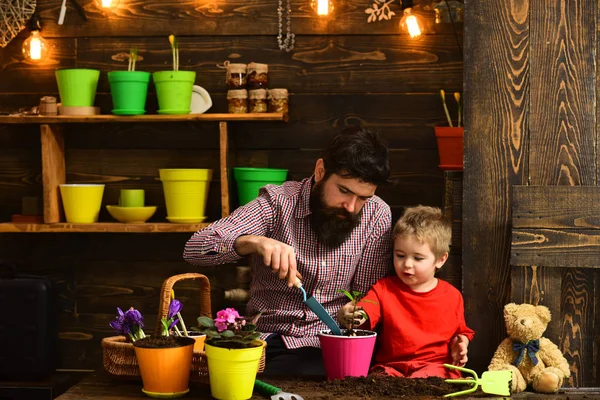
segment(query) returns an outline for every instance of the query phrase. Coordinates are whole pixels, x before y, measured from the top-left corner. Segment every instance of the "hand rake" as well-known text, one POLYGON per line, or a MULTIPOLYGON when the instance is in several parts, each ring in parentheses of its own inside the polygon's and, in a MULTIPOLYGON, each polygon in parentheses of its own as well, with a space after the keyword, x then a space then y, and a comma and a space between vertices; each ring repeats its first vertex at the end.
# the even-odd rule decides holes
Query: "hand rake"
POLYGON ((510 396, 512 376, 512 371, 508 370, 498 371, 487 371, 482 374, 481 378, 478 378, 477 373, 473 370, 448 364, 443 364, 447 368, 458 370, 472 375, 473 378, 455 379, 446 379, 445 382, 450 383, 457 383, 469 385, 473 387, 462 391, 447 394, 443 397, 453 397, 471 393, 477 390, 480 385, 483 392, 489 394, 504 396, 510 396))
POLYGON ((279 388, 266 383, 256 379, 255 382, 255 387, 254 385, 255 390, 264 395, 271 396, 271 400, 304 400, 302 397, 293 393, 284 392, 279 388))

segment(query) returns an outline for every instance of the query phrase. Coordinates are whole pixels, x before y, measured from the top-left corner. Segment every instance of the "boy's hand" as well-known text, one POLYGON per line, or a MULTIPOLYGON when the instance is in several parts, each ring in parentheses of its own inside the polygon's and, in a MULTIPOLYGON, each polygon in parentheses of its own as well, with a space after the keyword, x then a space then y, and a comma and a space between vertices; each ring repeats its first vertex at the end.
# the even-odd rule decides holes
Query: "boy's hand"
POLYGON ((362 324, 366 321, 362 307, 357 307, 355 308, 352 302, 349 302, 339 309, 337 318, 339 323, 343 326, 348 329, 352 323, 355 328, 362 324))
POLYGON ((468 362, 468 357, 467 357, 469 341, 467 337, 461 334, 459 334, 452 339, 450 343, 450 349, 452 357, 453 364, 459 366, 463 366, 468 362))

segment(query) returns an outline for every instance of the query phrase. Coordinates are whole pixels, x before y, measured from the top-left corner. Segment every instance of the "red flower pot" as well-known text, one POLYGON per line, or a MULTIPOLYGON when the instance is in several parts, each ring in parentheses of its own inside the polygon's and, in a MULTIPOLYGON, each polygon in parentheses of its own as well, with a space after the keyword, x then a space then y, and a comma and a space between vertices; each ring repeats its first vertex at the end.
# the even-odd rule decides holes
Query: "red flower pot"
POLYGON ((462 170, 463 168, 464 127, 435 126, 435 135, 437 140, 440 163, 439 167, 444 170, 462 170))

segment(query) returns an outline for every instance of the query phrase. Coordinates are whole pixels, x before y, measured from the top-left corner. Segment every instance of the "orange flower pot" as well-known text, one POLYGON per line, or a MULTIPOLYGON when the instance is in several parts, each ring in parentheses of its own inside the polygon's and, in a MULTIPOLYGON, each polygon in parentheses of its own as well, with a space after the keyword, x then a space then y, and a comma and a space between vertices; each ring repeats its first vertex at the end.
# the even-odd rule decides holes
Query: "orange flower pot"
POLYGON ((143 392, 150 397, 159 398, 176 398, 185 395, 189 390, 188 386, 192 361, 193 349, 195 341, 193 338, 181 337, 177 339, 182 346, 169 348, 145 348, 134 346, 135 351, 139 366, 143 384, 143 392))
POLYGON ((464 127, 434 126, 438 147, 438 150, 440 162, 439 167, 444 170, 463 170, 464 132, 464 127))

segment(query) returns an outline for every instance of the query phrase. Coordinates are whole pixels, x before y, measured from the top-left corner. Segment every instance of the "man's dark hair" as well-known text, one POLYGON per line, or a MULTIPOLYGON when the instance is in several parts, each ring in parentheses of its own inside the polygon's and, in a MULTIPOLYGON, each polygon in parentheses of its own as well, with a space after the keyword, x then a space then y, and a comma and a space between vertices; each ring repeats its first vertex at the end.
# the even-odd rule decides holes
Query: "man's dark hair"
POLYGON ((327 178, 331 173, 335 173, 343 177, 350 177, 379 186, 380 185, 389 182, 390 169, 389 164, 389 157, 387 145, 379 138, 377 133, 360 127, 347 127, 341 132, 332 137, 324 151, 323 159, 327 178))

